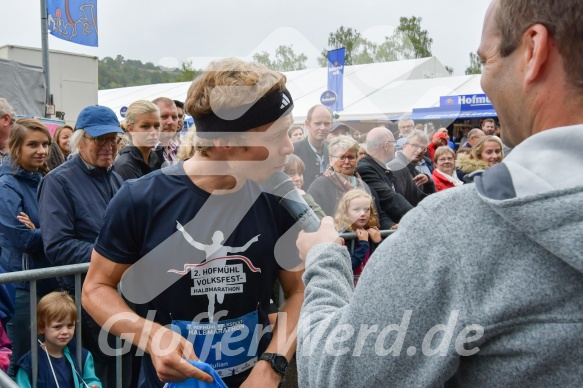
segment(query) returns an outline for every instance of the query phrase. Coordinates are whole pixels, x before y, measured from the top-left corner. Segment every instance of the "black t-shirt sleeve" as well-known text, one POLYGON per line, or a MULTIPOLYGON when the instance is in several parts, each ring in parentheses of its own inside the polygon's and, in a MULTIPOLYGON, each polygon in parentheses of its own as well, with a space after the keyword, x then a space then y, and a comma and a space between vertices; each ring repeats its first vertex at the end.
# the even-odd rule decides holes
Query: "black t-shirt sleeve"
POLYGON ((141 212, 135 212, 135 204, 132 197, 131 188, 131 184, 125 183, 112 199, 107 208, 104 217, 104 221, 94 248, 101 255, 114 262, 122 264, 132 264, 139 260, 140 254, 141 241, 139 241, 141 234, 136 232, 136 228, 143 224, 144 220, 148 217, 143 213, 148 210, 145 206, 141 212))

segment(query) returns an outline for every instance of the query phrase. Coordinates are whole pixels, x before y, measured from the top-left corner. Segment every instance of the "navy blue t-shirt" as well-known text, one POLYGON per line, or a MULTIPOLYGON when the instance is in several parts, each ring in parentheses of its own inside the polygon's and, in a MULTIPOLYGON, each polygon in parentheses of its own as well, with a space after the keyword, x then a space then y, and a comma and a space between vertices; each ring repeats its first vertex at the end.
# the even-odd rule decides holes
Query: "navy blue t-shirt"
MULTIPOLYGON (((299 264, 295 242, 298 230, 295 225, 290 234, 293 238, 282 239, 276 247, 276 242, 294 223, 292 217, 282 208, 274 197, 262 191, 260 186, 248 180, 238 192, 224 195, 211 195, 197 187, 184 172, 183 164, 179 163, 136 180, 126 182, 109 204, 95 250, 113 262, 133 265, 124 275, 121 284, 123 294, 136 309, 138 314, 153 320, 165 326, 175 321, 209 323, 208 317, 215 315, 214 323, 228 322, 225 325, 235 329, 239 318, 255 315, 261 329, 268 324, 267 316, 274 281, 282 267, 289 269, 299 264)), ((238 386, 247 376, 253 363, 246 363, 244 367, 224 369, 222 374, 234 375, 223 380, 230 386, 238 386)), ((143 363, 146 382, 155 387, 160 386, 148 354, 143 363)), ((261 355, 272 337, 268 334, 261 337, 256 354, 261 355)), ((223 364, 218 361, 214 368, 220 370, 223 364)), ((199 333, 210 331, 199 327, 199 333)))
POLYGON ((58 358, 51 356, 49 356, 55 372, 56 376, 58 382, 60 387, 75 387, 74 381, 72 368, 65 356, 58 358))

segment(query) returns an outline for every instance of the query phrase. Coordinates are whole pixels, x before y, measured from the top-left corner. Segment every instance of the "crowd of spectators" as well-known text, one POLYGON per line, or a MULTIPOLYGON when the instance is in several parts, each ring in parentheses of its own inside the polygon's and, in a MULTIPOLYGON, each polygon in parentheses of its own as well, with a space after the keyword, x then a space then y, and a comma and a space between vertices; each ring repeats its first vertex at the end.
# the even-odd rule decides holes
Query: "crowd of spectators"
MULTIPOLYGON (((162 97, 152 101, 139 100, 129 105, 124 122, 120 123, 111 109, 98 106, 87 107, 80 113, 76 126, 62 125, 52 136, 41 123, 33 119, 17 119, 7 100, 0 99, 0 119, 2 124, 0 182, 0 223, 1 271, 12 271, 89 262, 108 205, 125 180, 136 179, 205 151, 194 144, 196 133, 193 127, 182 139, 177 135, 183 124, 184 104, 162 97)), ((308 112, 304 126, 291 125, 286 133, 294 145, 294 153, 288 157, 284 171, 319 218, 330 216, 335 218, 338 232, 356 232, 356 243, 352 258, 355 285, 369 257, 381 240, 380 230, 397 229, 402 217, 427 197, 437 192, 469 182, 486 169, 501 161, 504 156, 500 139, 477 128, 469 131, 466 144, 453 145, 445 127, 433 133, 406 116, 398 124, 398 141, 388 127, 376 127, 364 134, 333 118, 332 112, 324 105, 315 105, 308 112), (457 155, 453 148, 458 146, 463 150, 457 155)), ((30 350, 30 311, 28 285, 22 284, 2 286, 0 339, 5 328, 12 346, 10 375, 14 376, 18 360, 30 350)), ((114 386, 115 358, 102 352, 97 340, 101 328, 84 309, 79 312, 83 325, 83 345, 91 352, 96 374, 105 386, 114 386)), ((72 276, 41 283, 37 297, 42 297, 52 291, 61 290, 74 294, 75 286, 72 276)), ((135 360, 124 359, 124 386, 135 385, 137 377, 135 360)), ((110 335, 107 342, 113 347, 114 337, 110 335)))

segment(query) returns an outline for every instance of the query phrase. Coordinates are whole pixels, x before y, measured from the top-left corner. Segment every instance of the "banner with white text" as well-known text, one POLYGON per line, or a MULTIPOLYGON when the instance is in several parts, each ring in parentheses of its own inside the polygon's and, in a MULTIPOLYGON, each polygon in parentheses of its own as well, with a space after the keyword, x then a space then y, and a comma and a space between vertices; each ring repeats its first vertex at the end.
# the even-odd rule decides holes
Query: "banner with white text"
POLYGON ((335 91, 337 98, 335 104, 330 107, 333 111, 339 112, 343 110, 343 82, 344 74, 345 52, 345 48, 342 48, 334 50, 328 51, 328 90, 335 91))

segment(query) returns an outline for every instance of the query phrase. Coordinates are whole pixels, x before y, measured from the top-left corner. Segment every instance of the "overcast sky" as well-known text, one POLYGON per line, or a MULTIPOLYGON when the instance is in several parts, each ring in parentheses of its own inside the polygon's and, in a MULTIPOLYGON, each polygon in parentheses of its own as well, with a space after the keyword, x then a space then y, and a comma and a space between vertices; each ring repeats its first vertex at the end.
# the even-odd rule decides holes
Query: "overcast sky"
MULTIPOLYGON (((354 28, 378 44, 399 24, 399 17, 422 16, 422 26, 433 40, 432 52, 443 64, 454 68, 456 75, 462 75, 469 63, 469 53, 477 50, 484 16, 490 0, 408 0, 404 1, 378 0, 342 0, 319 2, 312 0, 278 1, 242 0, 171 0, 157 1, 151 0, 113 1, 98 0, 99 48, 93 48, 74 44, 49 36, 49 48, 91 55, 101 58, 120 54, 126 58, 166 65, 178 65, 185 60, 191 59, 196 67, 202 67, 212 57, 251 57, 254 52, 263 51, 273 53, 278 44, 293 45, 295 51, 308 55, 308 67, 317 67, 316 57, 327 45, 328 35, 342 25, 354 28)), ((2 0, 2 21, 0 25, 0 46, 8 44, 35 47, 41 47, 40 26, 40 0, 2 0)))

